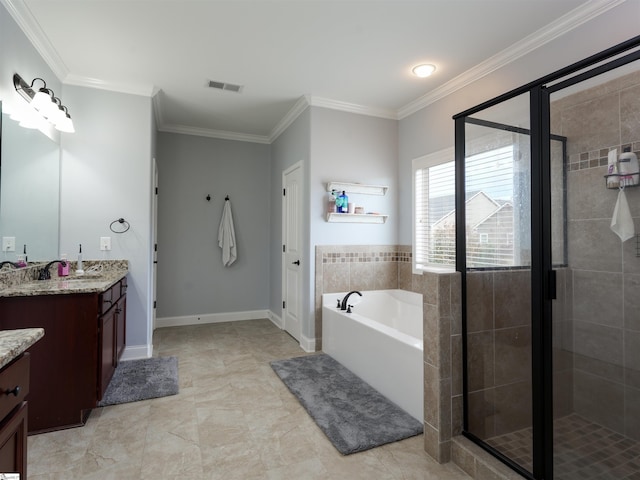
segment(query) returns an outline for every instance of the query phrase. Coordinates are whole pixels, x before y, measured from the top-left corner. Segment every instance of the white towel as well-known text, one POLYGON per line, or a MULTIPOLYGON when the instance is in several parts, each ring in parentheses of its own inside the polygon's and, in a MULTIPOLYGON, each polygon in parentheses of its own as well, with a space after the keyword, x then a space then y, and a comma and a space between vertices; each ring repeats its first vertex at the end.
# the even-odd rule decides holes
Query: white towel
POLYGON ((632 218, 624 190, 620 188, 610 227, 612 231, 616 233, 623 242, 631 238, 635 235, 633 218, 632 218))
POLYGON ((219 246, 222 250, 222 260, 224 265, 228 267, 237 259, 237 250, 236 243, 233 220, 231 210, 230 201, 226 199, 221 221, 219 226, 218 241, 219 246))

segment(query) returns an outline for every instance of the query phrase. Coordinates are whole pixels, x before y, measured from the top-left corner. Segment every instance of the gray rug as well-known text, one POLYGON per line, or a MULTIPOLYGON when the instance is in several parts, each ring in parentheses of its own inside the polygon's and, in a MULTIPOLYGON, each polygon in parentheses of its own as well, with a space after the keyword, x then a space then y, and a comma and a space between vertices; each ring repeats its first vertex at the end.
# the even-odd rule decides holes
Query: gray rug
POLYGON ((114 373, 113 377, 102 399, 98 404, 100 407, 178 394, 179 390, 178 377, 178 357, 154 357, 145 359, 126 361, 120 362, 114 373))
POLYGON ((271 362, 272 368, 303 406, 340 453, 345 455, 370 449, 385 444, 420 434, 423 430, 422 424, 328 355, 318 354, 271 362))

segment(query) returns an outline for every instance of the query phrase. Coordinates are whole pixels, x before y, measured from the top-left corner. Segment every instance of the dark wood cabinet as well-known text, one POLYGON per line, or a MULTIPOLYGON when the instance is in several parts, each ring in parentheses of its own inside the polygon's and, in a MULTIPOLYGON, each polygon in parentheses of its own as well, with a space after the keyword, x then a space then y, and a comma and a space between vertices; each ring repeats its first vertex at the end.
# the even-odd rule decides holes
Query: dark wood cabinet
POLYGON ((28 403, 24 400, 29 392, 29 381, 30 353, 24 353, 5 367, 0 372, 0 473, 19 473, 21 478, 27 478, 27 421, 28 403))
POLYGON ((0 297, 0 329, 42 327, 45 331, 44 337, 27 350, 31 355, 31 390, 29 395, 28 424, 29 433, 39 433, 83 425, 90 413, 102 396, 124 349, 125 332, 122 326, 120 350, 118 341, 119 323, 126 325, 126 310, 117 306, 126 306, 126 288, 122 289, 123 278, 102 293, 77 293, 15 297, 0 297))

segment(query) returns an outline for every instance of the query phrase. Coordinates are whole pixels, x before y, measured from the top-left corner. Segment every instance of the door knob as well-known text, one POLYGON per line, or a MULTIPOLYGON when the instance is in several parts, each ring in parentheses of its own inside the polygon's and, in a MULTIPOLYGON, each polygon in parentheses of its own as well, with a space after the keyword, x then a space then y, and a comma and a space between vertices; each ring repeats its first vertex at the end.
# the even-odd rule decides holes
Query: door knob
POLYGON ((300 260, 295 260, 297 261, 292 262, 292 264, 297 265, 299 266, 300 264, 300 260))

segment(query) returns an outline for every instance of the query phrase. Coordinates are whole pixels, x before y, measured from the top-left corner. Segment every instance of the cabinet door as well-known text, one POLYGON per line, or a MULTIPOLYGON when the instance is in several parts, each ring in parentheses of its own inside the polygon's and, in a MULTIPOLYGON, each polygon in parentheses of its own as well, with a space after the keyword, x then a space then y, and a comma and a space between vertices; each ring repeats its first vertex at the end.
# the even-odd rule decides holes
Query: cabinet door
POLYGON ((115 334, 116 308, 111 308, 106 314, 99 318, 100 338, 100 357, 99 366, 100 370, 98 376, 99 385, 98 396, 101 400, 111 379, 115 368, 114 360, 115 348, 115 334))
POLYGON ((116 308, 117 308, 116 326, 116 355, 113 363, 117 366, 126 345, 126 294, 118 301, 116 308))
POLYGON ((27 479, 27 402, 22 402, 0 425, 0 472, 7 473, 20 473, 20 479, 27 479))

